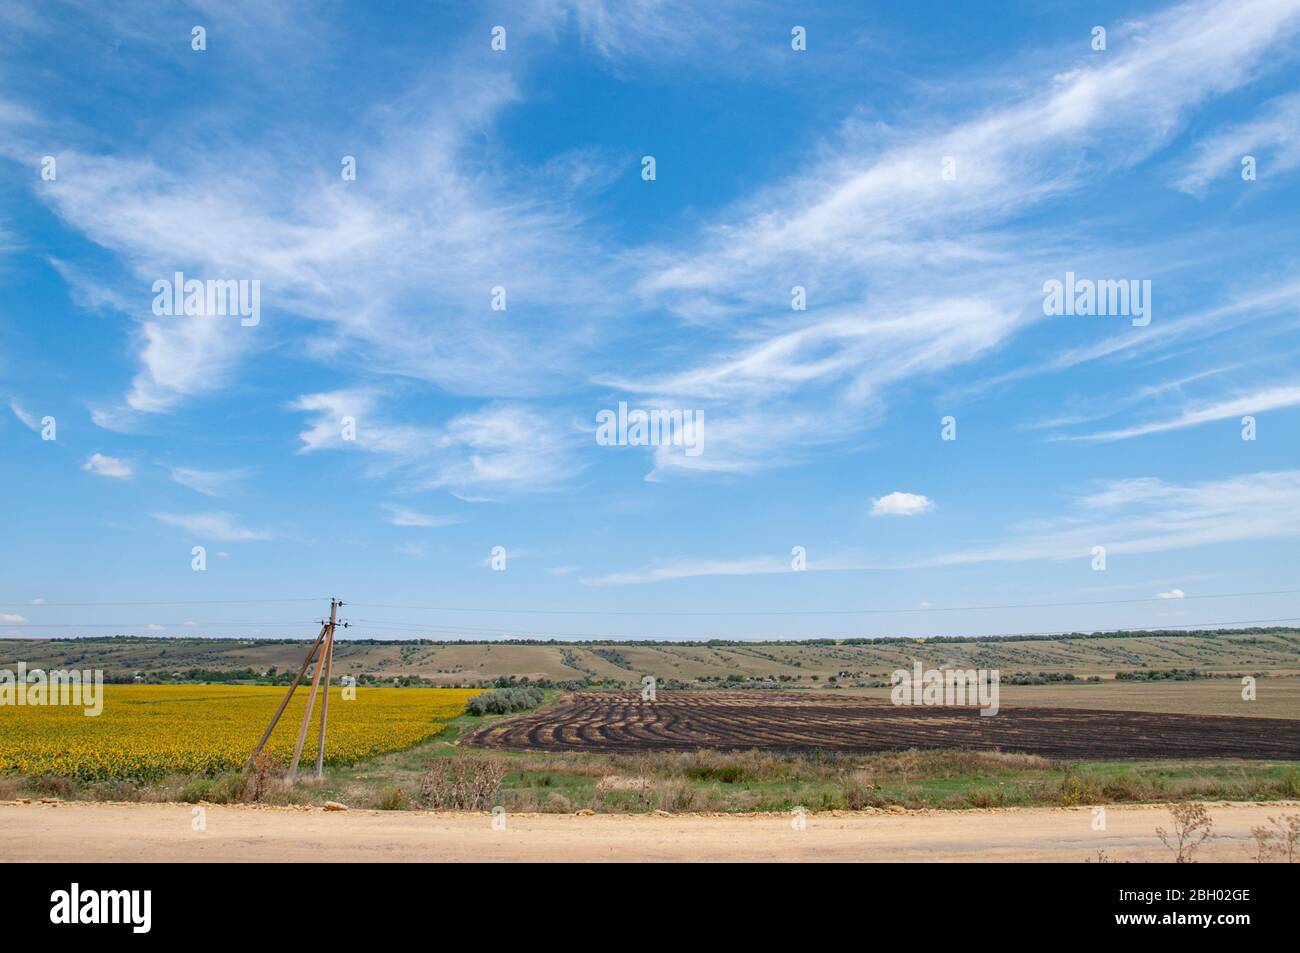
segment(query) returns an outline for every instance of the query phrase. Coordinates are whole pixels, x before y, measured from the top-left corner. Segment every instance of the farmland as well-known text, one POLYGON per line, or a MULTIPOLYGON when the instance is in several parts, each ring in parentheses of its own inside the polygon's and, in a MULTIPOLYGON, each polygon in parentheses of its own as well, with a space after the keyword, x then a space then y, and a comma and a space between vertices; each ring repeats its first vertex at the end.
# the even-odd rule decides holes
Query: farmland
POLYGON ((972 707, 902 707, 876 700, 799 695, 794 693, 662 692, 652 704, 636 694, 578 693, 562 707, 481 729, 464 740, 467 745, 511 750, 632 754, 651 751, 736 750, 863 753, 915 749, 960 749, 1016 752, 1059 758, 1135 759, 1217 757, 1300 759, 1300 720, 1121 712, 1089 713, 1056 708, 1006 708, 988 718, 972 707))
MULTIPOLYGON (((256 686, 158 686, 106 685, 102 715, 87 718, 79 707, 57 706, 0 708, 0 772, 58 776, 87 780, 156 778, 169 773, 209 775, 238 768, 248 757, 284 694, 280 688, 256 686)), ((441 730, 449 720, 461 713, 473 691, 449 689, 429 690, 358 688, 354 699, 345 701, 339 688, 332 689, 327 757, 330 762, 351 762, 413 745, 441 730)), ((306 702, 306 690, 300 690, 294 698, 266 747, 272 758, 288 762, 306 702)), ((315 723, 306 751, 314 751, 315 723)))
MULTIPOLYGON (((417 677, 442 686, 473 686, 505 676, 557 682, 599 680, 636 685, 642 675, 702 688, 738 687, 757 682, 787 688, 866 688, 918 660, 926 666, 999 669, 1004 676, 1021 671, 1109 677, 1122 670, 1196 669, 1208 673, 1246 672, 1300 673, 1300 634, 1291 628, 1205 634, 1131 634, 1024 639, 1016 638, 953 641, 906 639, 840 644, 832 641, 696 643, 655 642, 563 643, 404 640, 376 641, 353 637, 337 641, 334 658, 335 673, 386 679, 417 677)), ((102 637, 98 638, 0 640, 0 669, 24 659, 29 667, 102 669, 107 675, 128 679, 138 673, 182 673, 186 671, 295 670, 308 644, 301 640, 102 637)))
MULTIPOLYGON (((129 684, 108 684, 104 715, 86 719, 78 709, 0 709, 0 797, 56 795, 69 800, 194 801, 304 805, 339 799, 353 807, 401 810, 463 806, 455 779, 476 783, 509 811, 632 813, 667 811, 857 810, 871 807, 950 808, 1159 801, 1192 798, 1275 801, 1300 795, 1300 636, 1289 630, 964 641, 889 640, 866 643, 544 643, 339 640, 333 674, 358 676, 357 702, 343 702, 335 689, 324 779, 251 792, 239 770, 284 690, 269 683, 291 675, 307 646, 299 640, 109 638, 0 641, 0 667, 95 668, 129 684), (984 720, 970 710, 892 707, 887 675, 918 660, 929 666, 998 668, 1003 676, 1000 714, 984 720), (507 716, 462 714, 466 698, 480 686, 524 681, 546 688, 542 709, 507 716), (659 704, 651 712, 626 692, 648 674, 659 679, 659 704), (1244 700, 1241 675, 1257 675, 1257 697, 1244 700), (391 687, 396 682, 465 688, 391 687)), ((272 756, 285 761, 305 702, 301 688, 272 740, 272 756)))
MULTIPOLYGON (((1136 802, 1153 803, 1196 798, 1260 802, 1300 798, 1300 775, 1295 760, 1199 758, 1122 761, 1054 759, 1028 754, 967 750, 910 750, 857 754, 822 750, 802 752, 646 749, 627 754, 593 750, 563 752, 529 749, 482 748, 465 742, 469 736, 535 716, 526 713, 507 716, 456 715, 436 734, 409 747, 390 750, 355 762, 328 759, 323 780, 304 779, 292 786, 276 781, 261 797, 250 793, 244 774, 234 769, 210 778, 172 770, 162 776, 113 781, 0 772, 0 800, 54 796, 66 801, 196 802, 235 804, 252 800, 271 805, 320 805, 332 799, 356 808, 389 811, 454 808, 456 802, 423 796, 427 780, 460 772, 472 779, 492 774, 500 783, 478 809, 500 804, 509 812, 571 813, 583 809, 599 813, 788 811, 798 804, 819 811, 878 808, 945 809, 1136 802)), ((548 692, 546 712, 565 709, 567 693, 548 692)), ((426 689, 399 689, 412 699, 430 695, 426 689)))

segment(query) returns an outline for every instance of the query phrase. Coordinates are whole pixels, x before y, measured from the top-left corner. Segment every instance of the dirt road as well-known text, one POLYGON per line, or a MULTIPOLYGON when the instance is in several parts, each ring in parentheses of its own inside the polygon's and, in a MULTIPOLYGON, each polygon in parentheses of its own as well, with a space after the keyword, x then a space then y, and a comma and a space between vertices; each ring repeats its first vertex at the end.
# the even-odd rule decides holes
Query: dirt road
MULTIPOLYGON (((789 815, 513 815, 505 818, 505 830, 495 830, 487 814, 352 811, 234 806, 206 806, 206 830, 195 830, 194 806, 183 804, 0 804, 0 861, 439 861, 1049 861, 1080 862, 1102 850, 1114 860, 1157 861, 1172 859, 1155 834, 1156 826, 1170 827, 1168 809, 1152 806, 1106 807, 1105 831, 1093 831, 1093 808, 1044 808, 949 812, 808 814, 805 831, 794 831, 789 815)), ((1300 804, 1232 805, 1210 804, 1216 836, 1196 856, 1201 861, 1246 861, 1252 858, 1250 827, 1267 823, 1267 817, 1298 812, 1300 804)))

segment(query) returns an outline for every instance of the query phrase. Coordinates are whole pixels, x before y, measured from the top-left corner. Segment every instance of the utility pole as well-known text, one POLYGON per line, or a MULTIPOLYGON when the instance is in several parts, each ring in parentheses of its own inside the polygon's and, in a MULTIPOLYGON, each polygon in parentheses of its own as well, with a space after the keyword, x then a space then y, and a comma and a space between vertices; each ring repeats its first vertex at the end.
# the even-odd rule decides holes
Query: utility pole
POLYGON ((317 662, 307 703, 301 722, 287 778, 292 783, 295 779, 321 680, 322 670, 324 671, 325 692, 321 708, 316 765, 316 778, 322 778, 332 663, 332 652, 336 626, 348 627, 348 622, 338 623, 337 610, 346 603, 331 597, 330 616, 328 621, 322 621, 322 628, 309 650, 278 709, 245 766, 246 770, 252 767, 257 757, 263 750, 314 658, 317 662))
POLYGON ((322 702, 318 741, 318 747, 316 763, 316 779, 323 779, 323 761, 324 755, 329 703, 329 692, 332 663, 332 653, 335 629, 337 622, 337 608, 344 603, 332 599, 330 621, 328 626, 329 630, 323 655, 325 667, 325 692, 322 702))
MULTIPOLYGON (((295 781, 300 760, 320 684, 322 670, 328 671, 334 632, 337 621, 337 609, 340 604, 337 599, 331 598, 330 620, 325 625, 326 635, 315 670, 311 688, 297 737, 293 756, 286 779, 291 783, 295 781)), ((323 756, 324 736, 324 718, 322 717, 318 757, 318 766, 323 756)), ((328 697, 328 681, 326 687, 326 697, 328 697)))

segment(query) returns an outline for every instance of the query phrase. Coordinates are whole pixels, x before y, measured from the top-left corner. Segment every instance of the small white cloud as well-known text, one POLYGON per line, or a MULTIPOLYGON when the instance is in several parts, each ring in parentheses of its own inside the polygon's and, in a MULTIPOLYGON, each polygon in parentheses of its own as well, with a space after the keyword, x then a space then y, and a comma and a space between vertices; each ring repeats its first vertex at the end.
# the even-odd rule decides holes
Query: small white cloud
POLYGON ((46 605, 46 600, 42 598, 37 598, 32 601, 31 605, 37 606, 46 605))
POLYGON ((1174 588, 1166 592, 1158 593, 1157 598, 1166 600, 1175 599, 1185 599, 1185 592, 1179 588, 1174 588))
POLYGON ((912 516, 922 514, 934 508, 934 503, 927 496, 896 491, 872 501, 871 516, 912 516))
POLYGON ((197 622, 187 620, 183 624, 183 626, 188 627, 197 627, 197 622))
POLYGON ((228 470, 206 470, 188 467, 173 467, 170 472, 171 478, 174 482, 207 496, 215 497, 228 495, 232 483, 247 476, 247 469, 228 470))
POLYGON ((227 542, 239 542, 263 540, 271 538, 271 533, 238 526, 229 514, 212 512, 191 514, 154 513, 154 518, 164 523, 181 528, 196 536, 227 542))
POLYGON ((133 475, 133 468, 131 462, 97 453, 93 453, 82 466, 83 470, 98 475, 118 479, 131 479, 133 475))
POLYGON ((435 528, 457 524, 463 522, 463 518, 456 515, 427 514, 391 504, 384 504, 384 508, 390 512, 386 521, 395 526, 406 527, 435 528))
POLYGON ((19 624, 29 622, 26 618, 21 615, 15 614, 0 614, 0 623, 4 623, 19 624))
POLYGON ((36 417, 25 410, 15 400, 9 400, 9 407, 20 422, 29 429, 35 431, 40 431, 40 426, 39 422, 36 417))
POLYGON ((562 566, 549 567, 546 571, 553 576, 562 577, 570 575, 575 572, 579 567, 571 565, 560 565, 562 566))
POLYGON ((112 432, 129 434, 138 432, 140 428, 140 419, 142 415, 138 412, 125 407, 102 407, 91 409, 92 422, 99 427, 112 432))
POLYGON ((145 628, 152 631, 164 631, 165 627, 161 625, 155 624, 148 624, 145 628))

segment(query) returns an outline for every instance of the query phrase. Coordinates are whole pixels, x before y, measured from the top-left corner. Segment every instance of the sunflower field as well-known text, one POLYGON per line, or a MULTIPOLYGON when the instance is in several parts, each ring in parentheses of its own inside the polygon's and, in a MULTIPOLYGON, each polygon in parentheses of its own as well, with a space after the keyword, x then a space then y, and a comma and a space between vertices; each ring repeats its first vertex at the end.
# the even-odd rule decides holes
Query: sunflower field
MULTIPOLYGON (((0 706, 0 773, 50 774, 89 780, 126 778, 145 779, 170 774, 209 774, 240 767, 249 756, 284 695, 284 687, 212 685, 104 685, 103 713, 89 718, 76 706, 0 706)), ((461 714, 476 690, 358 687, 352 700, 344 700, 338 686, 331 690, 325 755, 327 763, 354 761, 411 746, 440 731, 449 720, 461 714)), ((286 763, 290 760, 309 689, 300 687, 277 725, 265 751, 286 763)), ((314 762, 321 699, 319 695, 302 755, 304 764, 314 762)))

